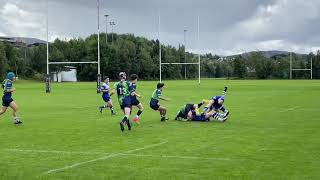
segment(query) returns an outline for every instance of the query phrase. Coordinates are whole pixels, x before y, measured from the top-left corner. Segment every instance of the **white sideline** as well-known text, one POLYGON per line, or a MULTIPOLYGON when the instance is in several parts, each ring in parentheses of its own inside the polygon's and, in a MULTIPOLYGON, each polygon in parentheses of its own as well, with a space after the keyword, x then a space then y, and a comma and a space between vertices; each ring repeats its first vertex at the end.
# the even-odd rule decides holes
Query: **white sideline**
POLYGON ((145 157, 163 158, 172 158, 183 159, 187 159, 204 160, 219 160, 228 161, 231 159, 227 158, 220 158, 206 157, 208 158, 204 157, 190 156, 181 156, 165 155, 156 155, 148 154, 150 155, 144 154, 146 155, 142 154, 131 154, 123 153, 122 155, 128 156, 145 157))
POLYGON ((296 107, 293 107, 281 110, 282 111, 278 111, 281 113, 295 110, 296 109, 301 108, 298 106, 294 106, 296 107))
POLYGON ((2 149, 3 151, 18 152, 24 152, 41 153, 49 153, 66 154, 77 154, 94 155, 103 155, 112 154, 110 153, 96 152, 92 152, 88 151, 90 152, 78 151, 65 151, 49 150, 37 150, 21 149, 2 149))
MULTIPOLYGON (((144 154, 137 154, 119 153, 115 153, 117 154, 127 156, 145 157, 164 158, 169 158, 186 159, 205 160, 219 160, 228 161, 231 159, 227 158, 218 158, 208 157, 190 156, 182 156, 170 155, 144 154)), ((71 151, 61 151, 51 150, 53 151, 47 150, 32 150, 14 149, 2 149, 3 151, 18 152, 22 152, 41 153, 48 153, 67 154, 75 154, 94 155, 111 155, 112 153, 97 152, 93 152, 71 151)))
POLYGON ((129 153, 141 150, 143 150, 158 146, 159 146, 168 142, 169 141, 164 141, 166 142, 163 142, 146 146, 144 147, 131 150, 127 151, 123 153, 118 153, 112 154, 98 158, 87 161, 77 163, 60 168, 54 169, 52 169, 46 172, 42 173, 43 174, 48 174, 57 172, 62 171, 76 167, 93 162, 100 161, 98 160, 103 160, 118 156, 119 156, 125 153, 129 153))

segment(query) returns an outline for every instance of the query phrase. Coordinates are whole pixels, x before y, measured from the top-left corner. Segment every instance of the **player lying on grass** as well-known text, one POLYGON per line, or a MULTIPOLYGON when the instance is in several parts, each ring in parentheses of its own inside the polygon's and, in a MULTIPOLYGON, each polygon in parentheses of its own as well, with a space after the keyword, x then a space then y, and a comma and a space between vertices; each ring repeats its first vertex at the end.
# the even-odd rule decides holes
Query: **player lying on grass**
POLYGON ((175 117, 176 120, 193 121, 209 121, 211 117, 212 118, 222 122, 224 122, 228 119, 229 111, 225 109, 223 105, 224 103, 224 99, 226 95, 228 87, 225 87, 223 92, 223 96, 215 96, 210 100, 205 100, 201 103, 197 104, 187 104, 183 106, 177 114, 176 119, 175 117), (199 110, 200 106, 206 101, 208 103, 201 114, 200 115, 199 110), (219 111, 225 112, 222 114, 219 111))
POLYGON ((2 104, 2 108, 0 112, 0 116, 6 112, 8 107, 11 107, 13 111, 13 116, 14 124, 20 124, 22 123, 17 116, 18 107, 14 100, 12 98, 12 93, 16 91, 15 88, 12 87, 13 83, 15 80, 15 75, 13 72, 9 72, 7 75, 7 79, 4 80, 2 84, 3 91, 2 104))
POLYGON ((215 113, 219 113, 219 111, 221 111, 225 114, 223 114, 223 119, 227 120, 227 118, 229 114, 229 112, 224 106, 225 97, 228 89, 229 88, 225 87, 222 96, 215 96, 210 100, 209 101, 205 108, 203 109, 202 114, 206 114, 209 113, 213 114, 215 113))
POLYGON ((137 98, 138 97, 140 98, 141 97, 136 91, 137 87, 138 75, 134 74, 132 74, 131 77, 131 81, 129 86, 131 95, 131 108, 133 108, 133 106, 139 107, 137 108, 139 109, 134 119, 134 122, 138 124, 139 124, 139 118, 143 111, 143 107, 142 105, 137 98))
POLYGON ((120 106, 124 113, 124 116, 120 123, 120 127, 121 131, 124 131, 125 129, 124 127, 127 123, 128 129, 129 130, 131 130, 131 124, 129 119, 131 110, 131 100, 129 86, 129 82, 126 81, 126 73, 124 72, 120 72, 119 75, 120 81, 114 84, 114 87, 111 92, 110 95, 111 97, 115 92, 116 90, 118 98, 118 99, 120 106))
POLYGON ((159 99, 167 101, 169 101, 169 99, 165 97, 161 94, 164 88, 164 83, 159 83, 157 84, 157 88, 153 93, 149 105, 150 103, 150 106, 153 110, 158 111, 160 112, 161 120, 161 121, 165 121, 170 119, 166 117, 166 115, 167 109, 159 104, 159 99))
POLYGON ((111 114, 114 115, 115 115, 112 102, 111 98, 109 94, 110 87, 109 84, 109 79, 110 78, 106 77, 104 78, 104 82, 102 86, 101 87, 100 92, 102 92, 102 99, 103 99, 105 103, 106 104, 99 107, 100 111, 101 114, 102 112, 102 110, 109 107, 111 111, 111 114))
POLYGON ((176 117, 175 120, 186 121, 210 121, 210 118, 216 119, 216 120, 224 122, 226 119, 223 118, 223 115, 218 112, 214 111, 212 111, 205 113, 199 113, 199 109, 204 103, 204 101, 198 104, 187 104, 183 106, 182 107, 179 112, 178 112, 176 117))
POLYGON ((177 114, 175 118, 175 120, 184 120, 191 119, 192 117, 191 111, 193 110, 197 110, 202 106, 204 102, 202 102, 198 104, 186 104, 181 107, 177 114))

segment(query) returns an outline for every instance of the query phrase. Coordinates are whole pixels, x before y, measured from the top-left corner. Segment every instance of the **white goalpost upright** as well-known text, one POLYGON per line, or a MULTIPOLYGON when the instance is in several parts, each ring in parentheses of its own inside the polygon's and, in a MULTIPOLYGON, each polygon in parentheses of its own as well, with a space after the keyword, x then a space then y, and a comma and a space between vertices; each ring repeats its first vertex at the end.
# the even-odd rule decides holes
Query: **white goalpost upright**
POLYGON ((313 61, 311 56, 310 62, 311 60, 310 68, 303 68, 305 69, 301 68, 293 68, 292 65, 292 59, 293 61, 292 55, 292 51, 290 54, 290 80, 292 80, 292 72, 295 71, 310 71, 310 77, 311 81, 313 78, 313 74, 312 76, 313 70, 312 72, 313 65, 313 61))
POLYGON ((46 0, 46 6, 47 10, 46 15, 46 21, 47 45, 47 63, 46 86, 46 93, 50 93, 51 91, 51 80, 49 68, 49 65, 66 64, 97 64, 97 93, 100 93, 100 83, 101 81, 100 66, 100 25, 99 20, 100 22, 100 4, 99 0, 97 0, 97 43, 97 61, 77 62, 49 62, 49 32, 48 27, 49 23, 48 18, 49 13, 48 0, 46 0))
MULTIPOLYGON (((159 12, 158 23, 158 31, 159 49, 159 81, 162 82, 162 65, 198 65, 198 84, 202 83, 201 82, 201 59, 200 50, 198 53, 198 62, 196 63, 190 63, 186 62, 186 56, 185 58, 185 62, 183 63, 171 62, 167 62, 163 63, 162 61, 161 54, 161 38, 160 33, 161 17, 159 12)), ((198 15, 197 24, 197 42, 198 48, 200 45, 200 18, 198 15)), ((185 71, 185 77, 186 75, 186 69, 185 71)), ((184 45, 185 47, 187 46, 185 45, 184 45)))

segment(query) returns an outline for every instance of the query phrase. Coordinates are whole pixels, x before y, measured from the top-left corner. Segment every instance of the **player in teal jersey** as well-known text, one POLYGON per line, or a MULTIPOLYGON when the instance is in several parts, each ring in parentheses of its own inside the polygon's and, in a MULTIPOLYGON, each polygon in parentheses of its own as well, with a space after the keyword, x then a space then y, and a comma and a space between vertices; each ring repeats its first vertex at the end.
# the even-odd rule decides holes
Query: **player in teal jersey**
POLYGON ((15 88, 12 87, 13 83, 15 80, 15 75, 13 72, 9 72, 7 75, 7 79, 3 81, 2 85, 3 91, 2 104, 2 108, 0 112, 0 115, 4 114, 7 110, 8 107, 11 107, 13 111, 13 114, 14 124, 20 124, 22 123, 17 116, 18 107, 14 100, 12 98, 12 93, 15 92, 15 88))
POLYGON ((131 110, 131 96, 129 86, 129 82, 126 81, 126 73, 124 72, 120 72, 119 75, 120 81, 114 84, 114 88, 110 94, 111 97, 115 92, 116 91, 118 98, 118 99, 120 106, 124 113, 124 116, 120 123, 121 132, 122 131, 126 130, 125 129, 124 127, 126 123, 128 127, 128 130, 131 130, 131 126, 132 127, 129 119, 131 110))
POLYGON ((159 83, 157 84, 157 88, 153 93, 150 102, 150 106, 153 110, 158 111, 160 112, 161 120, 162 121, 170 120, 166 117, 166 115, 167 109, 159 104, 159 99, 167 101, 169 101, 169 99, 165 97, 161 94, 164 88, 164 83, 159 83))

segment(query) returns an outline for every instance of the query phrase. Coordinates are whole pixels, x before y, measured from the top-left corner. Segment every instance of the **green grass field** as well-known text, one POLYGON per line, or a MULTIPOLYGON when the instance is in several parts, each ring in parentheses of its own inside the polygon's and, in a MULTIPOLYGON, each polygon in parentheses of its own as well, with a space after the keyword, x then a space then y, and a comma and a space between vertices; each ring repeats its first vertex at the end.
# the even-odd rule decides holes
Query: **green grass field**
POLYGON ((135 126, 131 132, 120 133, 118 122, 123 117, 115 97, 113 99, 118 115, 111 117, 109 109, 100 114, 97 107, 103 103, 99 94, 95 93, 95 83, 72 83, 54 84, 52 94, 44 94, 44 84, 27 81, 21 81, 15 84, 17 91, 13 96, 20 108, 20 117, 24 124, 15 128, 11 115, 11 110, 4 116, 0 116, 0 179, 19 179, 23 180, 36 179, 153 179, 297 179, 320 179, 320 120, 319 115, 320 81, 291 81, 269 80, 264 81, 226 80, 203 80, 200 87, 195 80, 189 81, 167 81, 163 95, 170 97, 171 102, 162 102, 168 109, 170 120, 164 123, 160 121, 159 114, 149 108, 149 98, 155 87, 156 82, 139 82, 138 91, 144 98, 140 100, 146 108, 141 117, 141 126, 135 126), (186 103, 195 102, 220 94, 225 84, 230 88, 225 105, 231 113, 227 123, 209 122, 181 122, 172 120, 180 106, 186 103))

